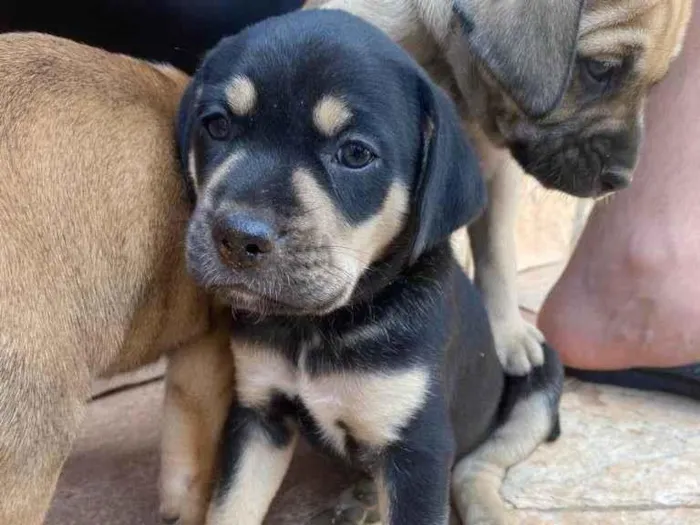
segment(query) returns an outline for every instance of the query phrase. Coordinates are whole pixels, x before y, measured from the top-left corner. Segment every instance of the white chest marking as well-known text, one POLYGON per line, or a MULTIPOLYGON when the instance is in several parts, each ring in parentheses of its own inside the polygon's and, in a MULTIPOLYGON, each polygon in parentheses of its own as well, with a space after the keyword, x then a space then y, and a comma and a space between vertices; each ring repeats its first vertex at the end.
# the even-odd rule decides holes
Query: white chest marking
POLYGON ((429 376, 426 369, 416 368, 406 371, 380 374, 358 373, 334 374, 302 380, 299 391, 302 400, 320 426, 329 442, 340 452, 345 452, 345 433, 338 425, 341 421, 349 430, 352 436, 361 443, 375 447, 381 447, 397 440, 402 429, 423 405, 426 399, 429 376))
POLYGON ((251 345, 237 345, 233 350, 236 365, 237 387, 240 400, 249 406, 260 407, 266 405, 274 393, 282 393, 292 398, 297 397, 305 406, 319 426, 329 444, 341 453, 345 453, 345 431, 337 424, 341 422, 360 443, 374 447, 382 447, 398 439, 403 428, 424 404, 428 394, 429 373, 426 369, 418 367, 396 372, 374 373, 336 373, 312 377, 304 371, 303 357, 298 367, 273 350, 251 345))

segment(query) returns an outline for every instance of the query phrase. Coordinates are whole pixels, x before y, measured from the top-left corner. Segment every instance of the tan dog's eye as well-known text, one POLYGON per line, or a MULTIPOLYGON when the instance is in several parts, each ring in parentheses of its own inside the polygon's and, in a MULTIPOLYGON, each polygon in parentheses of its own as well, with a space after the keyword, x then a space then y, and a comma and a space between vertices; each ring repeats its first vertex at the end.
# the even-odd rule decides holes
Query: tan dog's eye
POLYGON ((222 113, 215 113, 205 117, 202 121, 203 125, 211 138, 218 141, 222 141, 228 139, 231 133, 231 125, 227 116, 222 113))
POLYGON ((603 61, 591 59, 584 60, 584 69, 590 80, 599 83, 605 83, 609 82, 616 71, 619 67, 619 64, 612 62, 603 61))
POLYGON ((360 169, 367 166, 375 159, 375 155, 370 148, 361 142, 357 141, 352 141, 343 145, 338 151, 336 156, 336 160, 345 167, 352 169, 360 169))

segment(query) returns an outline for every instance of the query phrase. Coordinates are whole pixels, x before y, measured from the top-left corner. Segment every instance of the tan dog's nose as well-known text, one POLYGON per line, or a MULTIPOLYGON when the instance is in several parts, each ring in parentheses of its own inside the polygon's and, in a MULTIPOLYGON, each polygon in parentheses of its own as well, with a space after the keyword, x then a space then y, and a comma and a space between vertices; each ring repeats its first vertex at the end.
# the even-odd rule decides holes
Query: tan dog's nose
POLYGON ((629 185, 630 181, 630 177, 626 172, 612 171, 606 171, 601 174, 600 181, 601 189, 603 193, 608 193, 617 191, 623 189, 629 185))
POLYGON ((223 260, 227 264, 234 267, 249 267, 259 264, 275 247, 275 234, 273 228, 264 221, 246 214, 234 213, 217 218, 212 232, 214 241, 223 260))

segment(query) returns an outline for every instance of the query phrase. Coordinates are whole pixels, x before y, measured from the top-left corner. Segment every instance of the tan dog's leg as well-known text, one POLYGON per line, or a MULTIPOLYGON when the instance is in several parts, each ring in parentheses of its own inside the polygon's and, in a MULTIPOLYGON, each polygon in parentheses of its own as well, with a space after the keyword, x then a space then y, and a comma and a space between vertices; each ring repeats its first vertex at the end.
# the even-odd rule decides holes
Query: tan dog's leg
POLYGON ((543 354, 541 343, 545 340, 538 329, 524 320, 520 314, 517 295, 517 260, 515 234, 520 181, 524 174, 508 151, 494 148, 483 138, 476 141, 488 187, 489 197, 487 210, 469 229, 475 272, 475 283, 482 293, 492 327, 498 356, 507 373, 524 376, 534 366, 543 364, 543 354))
POLYGON ((219 439, 223 423, 233 398, 234 382, 233 364, 227 333, 213 334, 202 341, 179 350, 170 357, 167 372, 161 458, 160 489, 160 513, 164 522, 182 525, 203 525, 213 483, 219 439))
POLYGON ((14 345, 0 332, 0 525, 41 525, 49 506, 62 467, 70 451, 83 417, 90 384, 86 368, 77 365, 76 352, 59 346, 33 351, 26 343, 14 345))

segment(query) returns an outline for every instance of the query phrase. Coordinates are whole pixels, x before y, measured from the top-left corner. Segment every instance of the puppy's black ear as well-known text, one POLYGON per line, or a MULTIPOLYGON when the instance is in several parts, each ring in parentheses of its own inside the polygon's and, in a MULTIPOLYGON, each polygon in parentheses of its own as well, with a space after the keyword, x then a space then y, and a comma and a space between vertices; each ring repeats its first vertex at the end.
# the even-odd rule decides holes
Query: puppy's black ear
POLYGON ((180 101, 178 112, 176 133, 177 137, 177 145, 181 171, 185 182, 188 197, 192 202, 196 202, 196 193, 194 180, 195 174, 190 172, 197 167, 189 165, 189 153, 192 146, 192 135, 195 111, 193 105, 195 96, 194 80, 192 80, 186 88, 180 101))
POLYGON ((486 190, 476 154, 469 143, 461 126, 455 106, 446 93, 426 78, 420 78, 420 91, 422 118, 422 163, 417 179, 414 197, 416 209, 417 227, 411 257, 413 262, 423 253, 444 240, 461 227, 467 225, 481 213, 486 203, 486 190))
POLYGON ((534 118, 542 117, 553 110, 561 101, 569 82, 574 61, 582 12, 583 0, 454 0, 454 11, 462 23, 463 30, 471 50, 524 113, 534 118))

